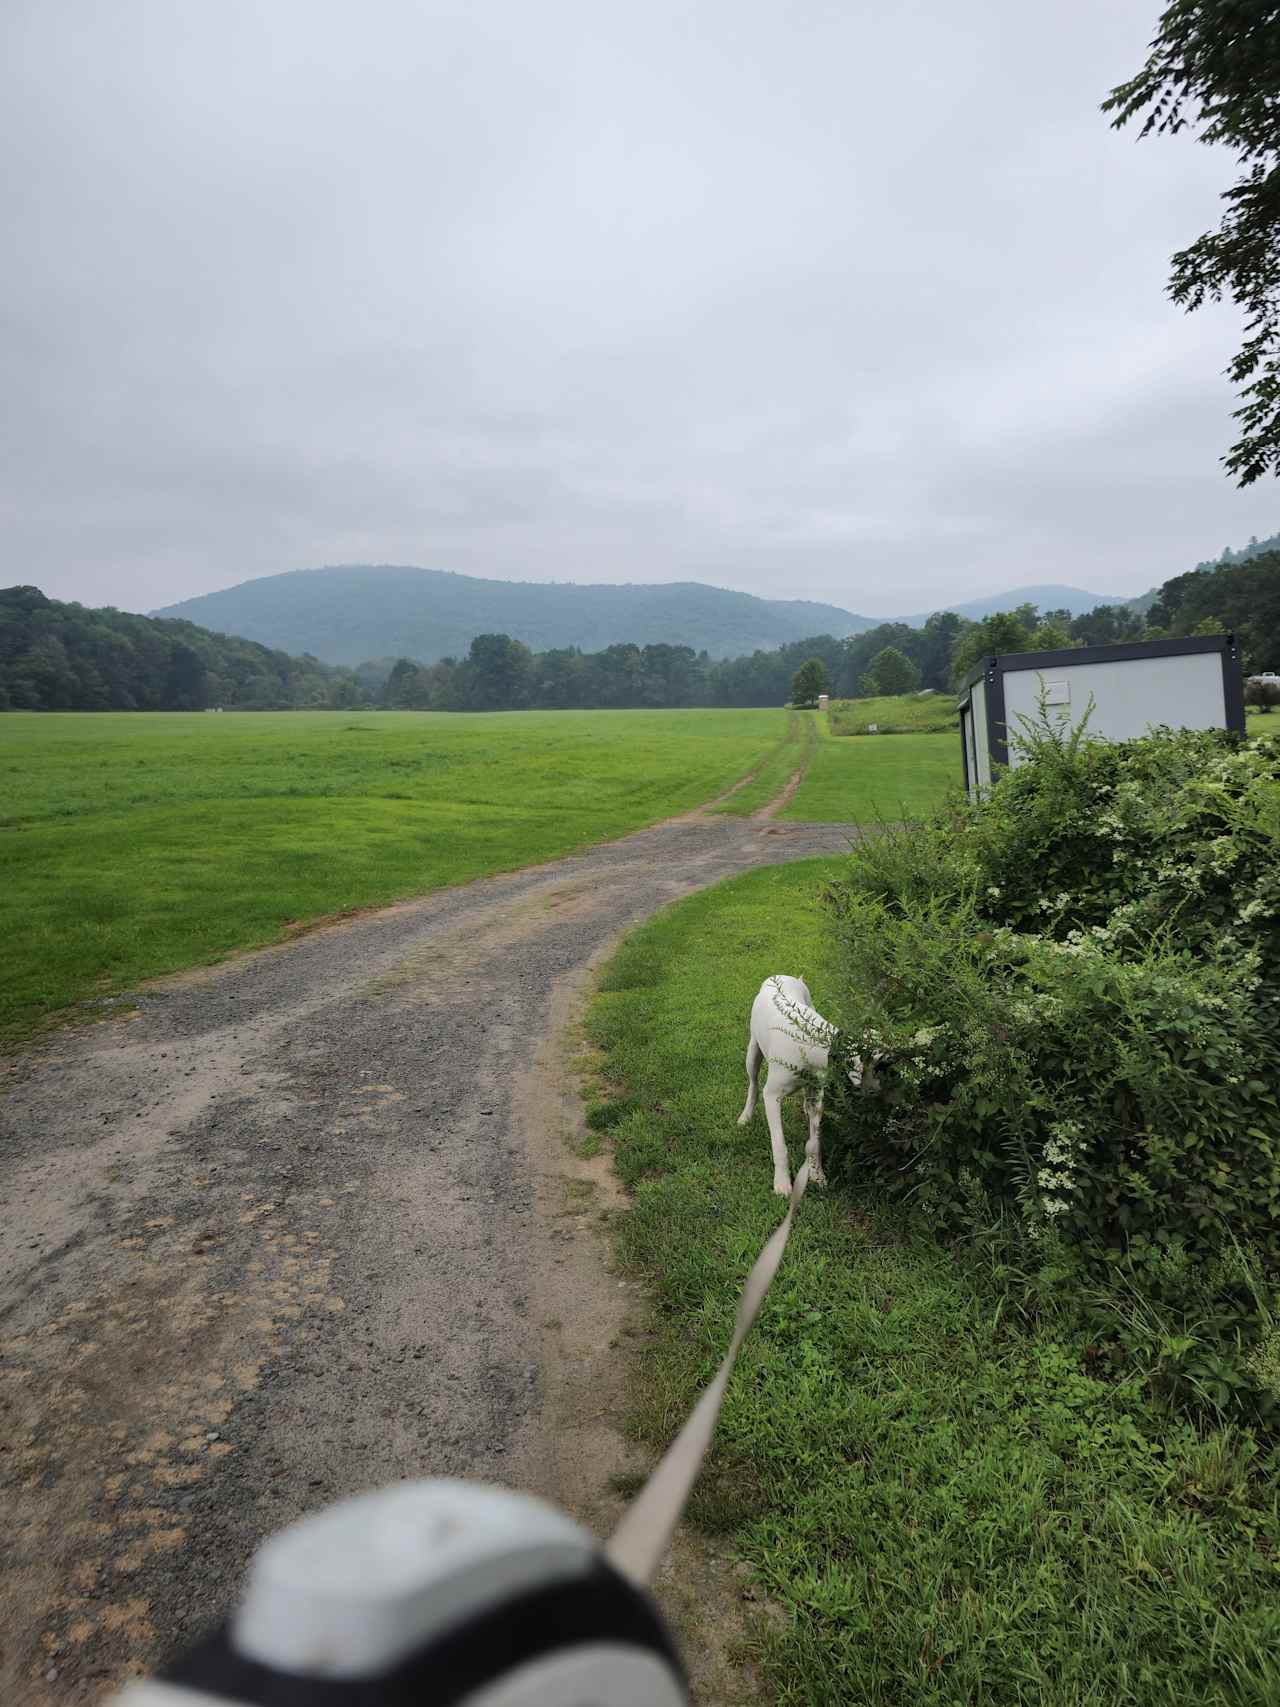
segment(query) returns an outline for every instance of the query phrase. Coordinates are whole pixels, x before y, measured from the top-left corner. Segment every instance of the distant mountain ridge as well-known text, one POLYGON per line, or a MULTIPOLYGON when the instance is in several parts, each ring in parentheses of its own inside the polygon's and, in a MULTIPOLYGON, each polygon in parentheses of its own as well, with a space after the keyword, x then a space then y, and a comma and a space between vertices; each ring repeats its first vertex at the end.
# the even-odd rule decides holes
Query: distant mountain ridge
MULTIPOLYGON (((1074 615, 1081 615, 1101 605, 1135 606, 1144 599, 1148 602, 1154 597, 1154 592, 1131 599, 1117 598, 1090 592, 1075 587, 1053 584, 1037 584, 1017 587, 970 601, 940 607, 972 620, 978 620, 997 611, 1008 611, 1026 603, 1034 604, 1041 611, 1067 609, 1074 615)), ((913 627, 923 626, 931 612, 895 619, 877 619, 881 621, 901 620, 913 627)))
MULTIPOLYGON (((507 582, 408 566, 347 565, 287 572, 257 579, 152 611, 155 617, 177 618, 294 654, 310 654, 328 663, 352 666, 370 658, 405 656, 426 664, 465 653, 476 634, 502 631, 537 651, 573 647, 591 653, 619 643, 688 645, 717 659, 734 657, 822 634, 840 637, 861 633, 891 619, 865 617, 831 605, 803 600, 772 600, 692 581, 653 585, 507 582)), ((974 617, 1025 602, 1080 612, 1113 600, 1075 588, 1031 586, 946 608, 974 617)), ((922 615, 898 619, 919 627, 927 619, 922 615)))
POLYGON ((502 631, 537 651, 571 646, 591 653, 617 643, 680 643, 722 659, 821 633, 851 634, 872 626, 871 621, 833 606, 806 601, 776 601, 693 582, 656 585, 504 582, 405 566, 336 566, 265 577, 157 610, 152 615, 182 618, 219 631, 235 633, 273 647, 350 665, 375 657, 408 656, 426 664, 465 653, 476 634, 502 631))

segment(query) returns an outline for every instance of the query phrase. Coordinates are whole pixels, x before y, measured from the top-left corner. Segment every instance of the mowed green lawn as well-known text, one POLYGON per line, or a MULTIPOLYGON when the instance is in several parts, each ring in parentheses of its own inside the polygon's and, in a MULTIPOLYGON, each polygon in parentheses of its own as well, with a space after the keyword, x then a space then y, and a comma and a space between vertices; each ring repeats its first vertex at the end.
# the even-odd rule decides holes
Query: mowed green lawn
POLYGON ((962 786, 959 732, 838 737, 831 733, 826 719, 815 713, 802 713, 813 722, 817 737, 802 784, 781 817, 800 820, 869 823, 880 821, 894 822, 924 816, 944 799, 949 789, 962 786))
POLYGON ((8 714, 0 718, 0 939, 4 945, 0 1032, 11 1036, 78 1000, 127 989, 142 978, 214 959, 236 948, 278 940, 290 923, 407 896, 550 858, 619 835, 709 800, 769 757, 787 733, 787 714, 779 709, 635 712, 561 712, 477 715, 406 713, 134 714, 8 714))

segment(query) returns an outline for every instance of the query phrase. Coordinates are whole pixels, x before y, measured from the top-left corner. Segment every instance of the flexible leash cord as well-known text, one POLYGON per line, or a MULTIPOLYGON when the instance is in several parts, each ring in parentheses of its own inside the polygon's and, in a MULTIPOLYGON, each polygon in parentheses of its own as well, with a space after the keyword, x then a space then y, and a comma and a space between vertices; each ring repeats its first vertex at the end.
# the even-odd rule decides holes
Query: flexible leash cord
POLYGON ((709 1449, 727 1385, 740 1348, 778 1270, 798 1208, 810 1179, 807 1160, 796 1175, 785 1217, 765 1245, 748 1274, 737 1309, 733 1338, 716 1374, 646 1484, 628 1510, 604 1550, 609 1561, 634 1584, 646 1586, 658 1569, 709 1449))

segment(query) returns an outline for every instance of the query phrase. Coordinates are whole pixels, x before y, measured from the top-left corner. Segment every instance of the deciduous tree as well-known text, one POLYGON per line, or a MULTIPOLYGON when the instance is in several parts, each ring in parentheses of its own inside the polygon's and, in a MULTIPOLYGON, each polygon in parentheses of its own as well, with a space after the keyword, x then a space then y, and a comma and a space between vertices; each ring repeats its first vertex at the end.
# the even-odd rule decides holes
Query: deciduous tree
POLYGON ((952 657, 952 685, 958 687, 981 659, 992 654, 1020 652, 1031 649, 1031 632, 1029 624, 1016 611, 992 612, 961 632, 956 642, 952 657))
POLYGON ((895 646, 886 646, 875 656, 862 680, 861 693, 867 696, 883 695, 892 696, 918 691, 921 683, 921 672, 917 665, 895 646))
POLYGON ((819 695, 829 691, 827 672, 821 659, 811 658, 802 665, 793 678, 791 694, 793 703, 798 706, 811 706, 816 704, 819 695))
POLYGON ((1269 472, 1280 475, 1280 6, 1273 0, 1173 0, 1162 13, 1148 59, 1137 76, 1115 88, 1103 104, 1117 129, 1144 114, 1140 137, 1198 127, 1198 141, 1235 151, 1241 176, 1222 195, 1228 207, 1218 226, 1173 255, 1168 294, 1188 312, 1227 296, 1244 311, 1245 341, 1227 369, 1243 400, 1234 417, 1243 425, 1241 435, 1222 461, 1241 487, 1269 472))

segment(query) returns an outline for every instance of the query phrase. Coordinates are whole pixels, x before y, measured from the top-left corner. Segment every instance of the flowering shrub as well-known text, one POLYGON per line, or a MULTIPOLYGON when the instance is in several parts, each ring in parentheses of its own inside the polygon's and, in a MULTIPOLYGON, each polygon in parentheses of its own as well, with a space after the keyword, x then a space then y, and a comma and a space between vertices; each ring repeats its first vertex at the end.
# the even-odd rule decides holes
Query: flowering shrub
POLYGON ((845 1166, 911 1198, 939 1228, 981 1238, 1002 1266, 1025 1274, 1028 1301, 1070 1305, 1106 1356, 1145 1356, 1158 1386, 1264 1412, 1276 1402, 1257 1371, 1275 1357, 1270 1288, 1280 1257, 1280 743, 1168 730, 1128 744, 1094 743, 1041 723, 1023 734, 1023 759, 978 807, 950 807, 926 825, 862 843, 828 897, 846 979, 839 1009, 848 1046, 882 1058, 864 1094, 836 1095, 847 1136, 845 1166))

